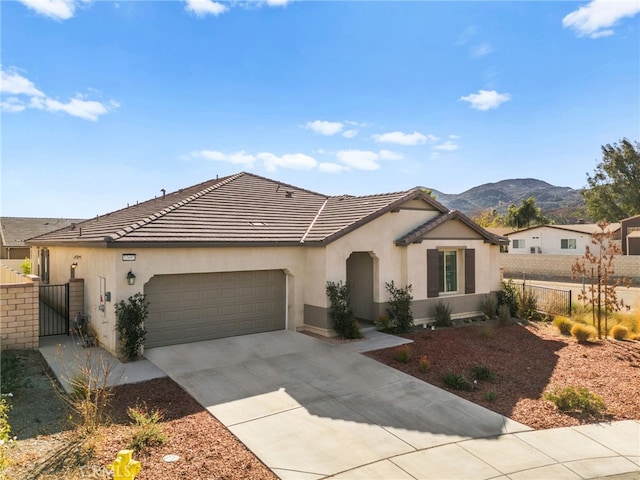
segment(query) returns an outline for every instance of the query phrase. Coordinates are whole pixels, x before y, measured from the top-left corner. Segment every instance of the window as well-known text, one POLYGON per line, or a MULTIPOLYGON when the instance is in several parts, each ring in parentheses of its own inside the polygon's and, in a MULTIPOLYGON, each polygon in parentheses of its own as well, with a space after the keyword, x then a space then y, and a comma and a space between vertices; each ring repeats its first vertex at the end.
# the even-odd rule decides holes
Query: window
POLYGON ((42 248, 39 253, 38 266, 38 275, 43 283, 48 284, 49 282, 49 250, 46 248, 42 248))
POLYGON ((576 239, 561 239, 561 249, 576 249, 576 239))
POLYGON ((457 251, 453 250, 447 250, 445 251, 439 251, 439 266, 438 270, 439 288, 439 292, 443 293, 450 292, 455 292, 458 290, 457 285, 457 251))
POLYGON ((471 294, 475 293, 476 285, 475 265, 476 263, 475 249, 427 249, 427 298, 437 297, 443 293, 458 293, 471 294))
POLYGON ((524 249, 525 247, 525 240, 523 239, 513 239, 512 242, 512 248, 517 249, 524 249))

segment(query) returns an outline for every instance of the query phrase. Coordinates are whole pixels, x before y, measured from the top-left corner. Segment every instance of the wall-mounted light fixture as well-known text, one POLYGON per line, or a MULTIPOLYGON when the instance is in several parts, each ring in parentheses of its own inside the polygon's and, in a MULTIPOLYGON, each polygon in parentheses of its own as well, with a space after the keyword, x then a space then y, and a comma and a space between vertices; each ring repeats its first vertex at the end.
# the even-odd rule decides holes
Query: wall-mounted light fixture
POLYGON ((75 279, 75 272, 78 264, 74 261, 70 266, 70 277, 71 279, 75 279))
POLYGON ((126 277, 128 285, 134 285, 136 277, 130 269, 126 277))

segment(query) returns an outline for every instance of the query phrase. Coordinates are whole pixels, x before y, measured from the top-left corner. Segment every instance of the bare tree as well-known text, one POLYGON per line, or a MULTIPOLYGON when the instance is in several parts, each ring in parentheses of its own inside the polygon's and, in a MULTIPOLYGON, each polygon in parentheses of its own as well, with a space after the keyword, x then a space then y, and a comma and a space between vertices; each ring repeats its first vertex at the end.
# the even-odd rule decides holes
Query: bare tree
POLYGON ((572 278, 580 276, 587 277, 591 280, 588 288, 584 286, 578 298, 591 306, 593 323, 598 331, 598 338, 602 338, 602 318, 604 314, 604 321, 605 339, 608 333, 608 322, 609 312, 618 311, 625 306, 623 300, 618 300, 616 289, 622 285, 629 287, 630 281, 623 278, 614 279, 614 258, 622 252, 619 245, 613 241, 613 233, 609 227, 609 223, 603 221, 597 224, 600 230, 591 235, 591 241, 593 248, 587 245, 583 257, 577 258, 572 267, 572 278))

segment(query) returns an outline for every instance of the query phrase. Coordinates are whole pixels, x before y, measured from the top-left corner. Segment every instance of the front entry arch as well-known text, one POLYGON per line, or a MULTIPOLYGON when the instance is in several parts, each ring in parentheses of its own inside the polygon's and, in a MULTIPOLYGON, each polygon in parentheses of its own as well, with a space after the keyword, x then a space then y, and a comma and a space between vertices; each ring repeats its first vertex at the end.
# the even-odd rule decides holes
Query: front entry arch
POLYGON ((369 252, 352 252, 347 261, 347 271, 346 278, 351 286, 351 304, 357 319, 374 322, 374 260, 372 256, 369 252))

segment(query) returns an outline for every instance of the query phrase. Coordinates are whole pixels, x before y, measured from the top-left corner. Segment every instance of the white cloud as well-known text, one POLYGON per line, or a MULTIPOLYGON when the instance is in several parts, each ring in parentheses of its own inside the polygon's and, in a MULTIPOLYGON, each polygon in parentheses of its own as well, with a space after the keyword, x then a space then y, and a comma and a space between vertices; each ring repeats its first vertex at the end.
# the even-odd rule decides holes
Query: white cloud
POLYGON ((23 95, 43 97, 44 93, 37 89, 33 83, 29 80, 13 70, 7 71, 0 71, 0 92, 15 95, 23 95))
POLYGON ((349 129, 351 130, 347 130, 342 133, 342 136, 346 138, 353 138, 357 135, 359 131, 356 129, 349 129))
POLYGON ((343 130, 343 124, 340 122, 332 122, 328 121, 314 120, 316 121, 309 122, 303 127, 310 130, 316 133, 327 136, 331 136, 336 134, 343 130))
POLYGON ((491 45, 487 42, 484 43, 472 46, 470 50, 471 52, 472 57, 477 58, 479 58, 487 55, 493 51, 493 49, 491 45))
POLYGON ((400 153, 389 150, 380 150, 379 152, 379 156, 380 160, 400 160, 404 158, 404 156, 400 153))
POLYGON ((469 102, 472 108, 483 111, 496 108, 501 104, 510 100, 511 98, 508 93, 502 94, 494 90, 489 91, 485 90, 479 90, 478 94, 470 94, 470 95, 461 97, 460 100, 469 102))
POLYGON ((614 1, 610 0, 593 0, 588 4, 581 7, 565 16, 562 21, 564 27, 573 29, 579 37, 588 36, 592 38, 596 38, 613 35, 614 31, 610 27, 614 26, 622 19, 626 17, 632 17, 640 12, 640 2, 633 0, 614 1))
POLYGON ((107 104, 93 100, 85 100, 85 96, 77 93, 76 97, 65 103, 48 97, 29 80, 12 69, 6 71, 0 70, 0 92, 10 94, 28 97, 29 103, 18 97, 12 97, 2 102, 2 111, 19 112, 29 108, 52 112, 63 112, 73 116, 97 122, 99 116, 110 112, 119 107, 117 102, 112 101, 107 104))
POLYGON ((285 154, 279 157, 271 153, 265 152, 257 154, 257 158, 263 161, 268 171, 275 171, 278 167, 287 168, 298 170, 310 170, 316 167, 318 163, 315 159, 307 155, 301 153, 291 154, 285 154))
POLYGON ((108 113, 114 108, 120 106, 115 102, 111 108, 103 103, 95 101, 89 101, 76 97, 65 103, 50 98, 32 97, 29 106, 41 110, 52 112, 63 112, 76 117, 82 118, 86 120, 97 121, 99 116, 108 113))
POLYGON ((437 141, 436 137, 432 135, 426 136, 418 132, 414 132, 410 134, 398 131, 381 134, 377 134, 373 135, 373 139, 377 142, 386 143, 391 143, 408 146, 413 146, 426 143, 428 141, 437 141))
POLYGON ((358 150, 340 150, 336 155, 339 160, 348 166, 360 170, 375 170, 380 168, 378 163, 379 157, 378 153, 370 151, 358 150))
POLYGON ((0 102, 0 110, 3 111, 12 113, 21 112, 26 108, 23 102, 19 99, 15 97, 10 97, 5 100, 0 102))
POLYGON ((441 157, 441 153, 439 152, 432 152, 430 156, 431 159, 434 160, 435 160, 441 157))
POLYGON ((323 162, 318 164, 318 170, 323 173, 339 173, 350 169, 346 166, 340 165, 335 163, 327 162, 323 162))
POLYGON ((450 133, 449 138, 453 140, 461 139, 461 135, 451 134, 450 133))
MULTIPOLYGON (((82 2, 75 0, 18 0, 29 8, 37 13, 55 20, 66 20, 73 17, 77 6, 82 2)), ((86 4, 88 0, 81 0, 86 4)))
POLYGON ((293 0, 266 0, 267 5, 276 7, 279 6, 285 6, 293 0))
POLYGON ((195 14, 196 16, 203 17, 207 15, 212 15, 217 16, 228 11, 230 9, 227 6, 221 3, 210 0, 185 0, 186 4, 187 4, 185 8, 188 11, 195 14))
POLYGON ((197 151, 191 152, 191 157, 196 158, 200 158, 211 161, 220 161, 240 165, 250 166, 254 164, 256 160, 256 157, 243 151, 234 152, 229 155, 219 151, 209 150, 201 150, 197 151))
POLYGON ((434 147, 435 149, 443 151, 454 151, 459 149, 460 147, 455 142, 451 140, 447 140, 441 144, 434 147))

